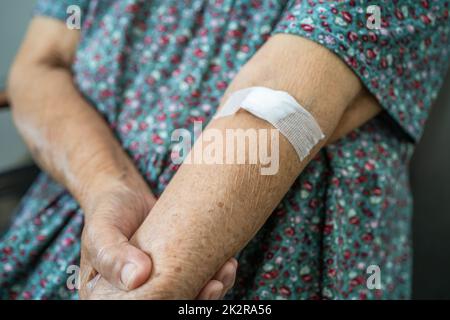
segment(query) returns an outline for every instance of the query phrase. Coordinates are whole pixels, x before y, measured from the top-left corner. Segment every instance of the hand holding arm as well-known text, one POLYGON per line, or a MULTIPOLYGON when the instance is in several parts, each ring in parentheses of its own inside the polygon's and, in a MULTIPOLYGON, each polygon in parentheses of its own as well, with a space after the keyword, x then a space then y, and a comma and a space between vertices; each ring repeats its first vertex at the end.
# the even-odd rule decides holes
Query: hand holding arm
MULTIPOLYGON (((11 70, 8 92, 16 125, 38 164, 69 190, 83 209, 85 216, 85 225, 82 244, 82 295, 88 281, 95 274, 94 269, 114 285, 122 289, 131 289, 140 285, 148 278, 151 268, 151 260, 145 253, 130 244, 128 240, 140 225, 156 201, 147 185, 116 139, 102 116, 83 98, 74 85, 71 72, 71 67, 79 39, 79 33, 66 27, 64 23, 48 18, 38 17, 33 19, 28 32, 11 70), (131 263, 134 268, 134 273, 123 269, 131 263)), ((224 265, 225 274, 233 278, 234 271, 228 265, 224 265)), ((207 286, 206 297, 211 293, 207 286)))
MULTIPOLYGON (((148 282, 139 288, 127 293, 119 292, 104 282, 99 283, 91 298, 135 298, 140 299, 183 298, 192 299, 220 265, 243 248, 264 223, 306 165, 318 150, 332 137, 348 108, 363 92, 359 80, 335 55, 315 43, 295 36, 277 35, 270 39, 241 70, 229 87, 225 96, 236 90, 253 86, 263 86, 288 92, 314 116, 327 137, 314 148, 308 159, 300 162, 291 144, 280 134, 279 155, 279 172, 274 175, 260 175, 261 164, 183 164, 180 168, 147 218, 131 240, 134 244, 151 255, 154 265, 152 274, 148 282)), ((270 124, 242 110, 232 116, 211 121, 207 129, 217 129, 225 136, 225 129, 273 129, 270 124)), ((358 121, 345 121, 344 133, 360 124, 375 114, 371 109, 363 108, 363 112, 357 117, 358 121)), ((202 152, 206 146, 196 143, 192 152, 202 152)))

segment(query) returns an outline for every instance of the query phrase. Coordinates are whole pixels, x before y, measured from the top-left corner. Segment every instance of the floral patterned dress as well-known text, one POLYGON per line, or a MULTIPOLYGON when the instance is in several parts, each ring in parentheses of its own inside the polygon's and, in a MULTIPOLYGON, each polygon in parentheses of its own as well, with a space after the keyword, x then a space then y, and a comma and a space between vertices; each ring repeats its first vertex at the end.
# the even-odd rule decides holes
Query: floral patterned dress
MULTIPOLYGON (((210 121, 226 87, 242 66, 272 34, 289 33, 320 43, 345 61, 384 108, 383 113, 330 146, 323 148, 300 176, 259 233, 239 255, 238 282, 228 297, 238 299, 409 299, 411 292, 411 255, 410 228, 412 204, 408 178, 408 165, 415 143, 420 138, 427 115, 441 85, 449 61, 450 27, 448 0, 315 1, 311 0, 119 0, 112 1, 86 0, 39 0, 34 14, 66 21, 68 5, 79 4, 82 14, 81 40, 73 67, 74 80, 81 93, 102 114, 157 197, 163 192, 178 167, 170 161, 170 133, 177 128, 193 129, 193 121, 210 121), (380 27, 375 29, 367 27, 368 5, 378 5, 381 10, 380 27), (367 283, 373 267, 378 268, 381 287, 374 288, 367 283)), ((12 224, 0 240, 0 298, 21 299, 77 299, 77 290, 67 288, 68 267, 79 263, 81 233, 83 225, 83 212, 71 195, 45 173, 41 173, 20 204, 12 224)))

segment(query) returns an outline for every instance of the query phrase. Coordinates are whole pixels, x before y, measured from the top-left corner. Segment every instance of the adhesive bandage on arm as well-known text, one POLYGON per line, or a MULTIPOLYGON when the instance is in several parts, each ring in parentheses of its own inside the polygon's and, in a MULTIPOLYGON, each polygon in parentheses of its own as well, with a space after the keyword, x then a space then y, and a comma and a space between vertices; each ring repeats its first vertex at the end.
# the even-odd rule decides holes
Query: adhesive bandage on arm
POLYGON ((252 114, 270 123, 284 135, 294 148, 300 160, 301 161, 310 154, 312 148, 316 146, 319 141, 325 137, 321 129, 312 115, 304 108, 287 92, 275 90, 264 87, 251 87, 234 92, 228 99, 219 111, 214 118, 219 118, 232 115, 242 108, 252 114))

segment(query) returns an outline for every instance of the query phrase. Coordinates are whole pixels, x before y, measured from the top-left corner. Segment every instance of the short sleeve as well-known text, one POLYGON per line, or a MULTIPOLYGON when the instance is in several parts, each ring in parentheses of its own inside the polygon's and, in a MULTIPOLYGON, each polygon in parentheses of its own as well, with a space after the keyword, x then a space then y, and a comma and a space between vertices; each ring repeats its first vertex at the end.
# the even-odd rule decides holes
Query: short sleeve
POLYGON ((415 142, 420 138, 432 104, 441 88, 449 63, 450 55, 450 40, 449 0, 434 1, 430 0, 404 0, 394 1, 390 0, 370 1, 359 0, 321 1, 290 0, 281 19, 274 29, 273 33, 286 33, 299 35, 321 44, 339 56, 357 75, 370 92, 374 95, 380 104, 415 142), (374 8, 379 10, 379 25, 375 19, 368 24, 368 18, 374 18, 374 8))
POLYGON ((82 13, 86 12, 90 0, 38 0, 34 8, 33 13, 34 16, 45 16, 54 18, 60 20, 65 21, 68 17, 67 9, 71 6, 75 5, 79 7, 82 13))

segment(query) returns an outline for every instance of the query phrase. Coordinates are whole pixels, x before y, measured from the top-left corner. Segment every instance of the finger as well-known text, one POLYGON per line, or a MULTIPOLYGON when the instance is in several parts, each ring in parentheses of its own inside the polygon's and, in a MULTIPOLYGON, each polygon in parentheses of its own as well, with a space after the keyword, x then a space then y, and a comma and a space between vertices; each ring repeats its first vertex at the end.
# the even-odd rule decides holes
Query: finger
POLYGON ((205 286, 201 291, 197 298, 198 299, 207 299, 211 296, 213 296, 213 299, 222 299, 225 295, 231 288, 234 284, 236 275, 237 266, 238 264, 236 259, 232 258, 228 260, 214 276, 205 286), (216 280, 222 284, 222 289, 218 297, 217 294, 214 290, 216 290, 218 286, 216 280))
POLYGON ((79 279, 80 283, 79 292, 79 298, 82 299, 87 299, 90 293, 90 291, 87 286, 87 284, 90 280, 94 278, 97 273, 88 262, 87 259, 85 250, 81 250, 80 265, 80 275, 79 279))
POLYGON ((233 264, 233 275, 231 283, 226 283, 228 284, 224 285, 224 289, 222 293, 221 299, 223 299, 226 294, 232 289, 235 284, 237 274, 238 262, 235 258, 231 258, 229 261, 233 264))
POLYGON ((221 294, 221 298, 223 298, 228 291, 233 287, 236 278, 237 268, 237 260, 233 258, 232 258, 228 260, 216 274, 213 278, 214 279, 220 281, 223 285, 223 290, 221 294))
POLYGON ((103 224, 97 227, 94 224, 87 228, 87 236, 83 239, 84 243, 82 247, 86 248, 88 255, 88 259, 93 268, 104 278, 113 285, 120 289, 128 291, 136 288, 143 284, 150 276, 152 266, 150 257, 146 253, 131 245, 119 229, 113 226, 103 224))
POLYGON ((205 286, 197 297, 198 300, 217 300, 221 298, 221 296, 223 289, 223 283, 219 281, 215 280, 210 280, 205 286))

